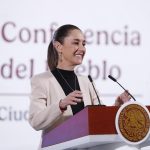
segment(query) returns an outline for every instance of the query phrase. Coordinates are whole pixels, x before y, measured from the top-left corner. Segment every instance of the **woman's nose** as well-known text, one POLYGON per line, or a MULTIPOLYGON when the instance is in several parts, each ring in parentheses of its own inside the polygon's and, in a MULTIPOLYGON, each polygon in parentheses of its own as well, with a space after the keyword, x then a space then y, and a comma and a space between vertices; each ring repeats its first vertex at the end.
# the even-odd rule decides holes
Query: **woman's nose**
POLYGON ((80 50, 85 52, 86 50, 85 46, 84 45, 80 45, 79 47, 79 51, 80 50))

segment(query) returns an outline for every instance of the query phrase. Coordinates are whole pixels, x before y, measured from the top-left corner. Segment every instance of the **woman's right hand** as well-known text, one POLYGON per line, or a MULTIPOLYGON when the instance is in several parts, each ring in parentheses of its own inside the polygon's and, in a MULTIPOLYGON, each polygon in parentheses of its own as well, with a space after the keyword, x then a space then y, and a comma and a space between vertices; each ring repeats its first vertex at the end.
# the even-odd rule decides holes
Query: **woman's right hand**
POLYGON ((62 108, 62 110, 67 108, 68 105, 77 105, 77 103, 82 101, 83 95, 82 97, 82 92, 78 90, 76 90, 70 93, 63 99, 62 98, 59 104, 61 110, 62 108))

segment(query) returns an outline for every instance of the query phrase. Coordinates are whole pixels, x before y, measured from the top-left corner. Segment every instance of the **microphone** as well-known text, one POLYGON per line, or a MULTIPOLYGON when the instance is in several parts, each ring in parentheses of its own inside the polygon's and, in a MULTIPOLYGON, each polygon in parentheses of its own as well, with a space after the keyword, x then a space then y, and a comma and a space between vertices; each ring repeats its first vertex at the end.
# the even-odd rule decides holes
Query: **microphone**
POLYGON ((98 95, 94 85, 93 82, 92 78, 89 74, 88 77, 92 85, 97 97, 99 104, 100 105, 104 106, 106 105, 102 105, 100 101, 100 99, 98 95))
POLYGON ((110 75, 108 75, 109 78, 115 82, 119 84, 119 86, 120 86, 132 97, 135 102, 136 100, 133 95, 126 90, 115 78, 110 75))

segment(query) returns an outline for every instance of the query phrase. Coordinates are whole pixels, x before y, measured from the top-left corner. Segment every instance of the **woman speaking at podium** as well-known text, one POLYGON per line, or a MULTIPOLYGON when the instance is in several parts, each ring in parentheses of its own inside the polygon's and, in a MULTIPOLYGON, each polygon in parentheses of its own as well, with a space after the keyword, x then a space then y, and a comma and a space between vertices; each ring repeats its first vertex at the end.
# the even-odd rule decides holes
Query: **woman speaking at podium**
MULTIPOLYGON (((88 78, 89 77, 76 75, 74 70, 76 66, 81 64, 83 59, 86 52, 86 47, 85 49, 86 42, 83 34, 81 30, 77 27, 73 25, 68 24, 62 26, 58 28, 54 34, 53 38, 49 45, 48 50, 47 57, 47 61, 50 71, 45 72, 34 76, 31 80, 31 89, 32 89, 30 97, 31 103, 30 101, 29 118, 29 122, 34 129, 37 130, 49 131, 65 120, 69 117, 77 113, 83 109, 87 105, 98 105, 98 99, 93 87, 91 83, 88 78)), ((114 104, 118 106, 131 99, 130 98, 127 92, 125 92, 118 96, 114 104)))

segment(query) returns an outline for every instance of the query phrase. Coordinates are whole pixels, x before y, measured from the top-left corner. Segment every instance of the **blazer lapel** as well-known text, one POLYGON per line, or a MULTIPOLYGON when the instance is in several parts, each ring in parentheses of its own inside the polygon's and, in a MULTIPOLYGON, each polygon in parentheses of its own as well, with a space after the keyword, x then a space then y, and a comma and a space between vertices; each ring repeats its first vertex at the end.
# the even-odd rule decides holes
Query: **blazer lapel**
MULTIPOLYGON (((52 73, 50 71, 51 76, 50 81, 51 79, 52 85, 53 85, 57 87, 57 91, 58 91, 60 92, 56 92, 60 94, 56 96, 58 96, 58 100, 60 100, 66 97, 66 96, 61 86, 52 73)), ((69 109, 69 112, 72 112, 71 107, 72 106, 68 106, 67 108, 67 112, 69 109)))
POLYGON ((87 98, 90 96, 87 96, 87 95, 89 91, 87 91, 88 89, 87 84, 85 85, 83 81, 83 77, 81 76, 77 76, 79 82, 80 90, 82 91, 83 95, 84 104, 85 106, 90 105, 91 105, 91 101, 87 98))

